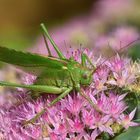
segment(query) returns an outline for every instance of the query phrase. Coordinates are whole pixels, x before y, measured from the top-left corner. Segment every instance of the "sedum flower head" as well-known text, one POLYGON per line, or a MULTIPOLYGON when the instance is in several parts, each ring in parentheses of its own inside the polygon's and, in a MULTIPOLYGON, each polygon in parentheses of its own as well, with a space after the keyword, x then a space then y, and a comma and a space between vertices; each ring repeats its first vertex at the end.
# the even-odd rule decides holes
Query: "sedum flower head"
MULTIPOLYGON (((0 137, 10 140, 18 139, 25 140, 31 139, 52 140, 93 140, 97 138, 101 138, 103 133, 107 133, 111 137, 115 136, 117 132, 120 133, 122 129, 127 129, 131 126, 135 126, 139 124, 133 122, 133 118, 135 114, 136 110, 135 108, 131 113, 126 112, 129 107, 125 102, 125 98, 127 98, 127 93, 119 91, 116 87, 121 88, 134 82, 136 78, 135 73, 129 73, 131 64, 128 59, 123 59, 118 55, 112 59, 104 62, 103 58, 97 61, 92 52, 87 49, 81 51, 85 53, 90 57, 92 63, 98 66, 93 76, 93 82, 87 88, 83 88, 86 95, 89 96, 93 103, 97 105, 102 112, 102 113, 97 112, 89 102, 78 93, 73 91, 66 97, 56 104, 51 107, 48 107, 48 103, 50 103, 55 96, 51 95, 46 95, 46 97, 40 97, 36 100, 33 100, 27 92, 26 90, 16 90, 20 94, 13 95, 15 101, 10 104, 8 108, 3 104, 0 109, 0 137), (31 119, 44 108, 46 109, 45 113, 32 123, 26 123, 31 119), (123 82, 117 82, 121 78, 123 82)), ((32 84, 36 77, 31 75, 27 74, 22 82, 26 84, 32 84)), ((81 62, 80 58, 81 50, 72 50, 71 53, 75 60, 81 62)))

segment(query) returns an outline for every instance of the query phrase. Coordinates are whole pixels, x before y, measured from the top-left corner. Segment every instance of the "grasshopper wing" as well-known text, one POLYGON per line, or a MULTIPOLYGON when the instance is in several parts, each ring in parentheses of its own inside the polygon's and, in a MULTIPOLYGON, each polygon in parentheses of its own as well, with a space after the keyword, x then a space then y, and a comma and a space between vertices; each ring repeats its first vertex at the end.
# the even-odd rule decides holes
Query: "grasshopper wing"
POLYGON ((50 69, 54 69, 61 70, 63 66, 65 66, 67 65, 67 61, 52 57, 46 57, 35 54, 22 52, 23 51, 17 51, 13 49, 9 49, 4 47, 0 47, 0 61, 11 64, 17 66, 21 69, 25 71, 26 72, 28 72, 36 75, 40 74, 43 70, 48 68, 50 69))

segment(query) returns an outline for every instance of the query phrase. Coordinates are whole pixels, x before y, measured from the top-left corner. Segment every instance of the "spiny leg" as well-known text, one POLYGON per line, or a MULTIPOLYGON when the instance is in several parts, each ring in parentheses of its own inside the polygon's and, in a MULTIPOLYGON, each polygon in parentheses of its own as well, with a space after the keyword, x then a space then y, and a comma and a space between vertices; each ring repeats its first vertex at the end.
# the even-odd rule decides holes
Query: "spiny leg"
POLYGON ((42 22, 40 25, 44 32, 47 37, 51 43, 53 47, 57 53, 58 55, 61 59, 65 59, 65 57, 60 50, 54 41, 49 34, 44 24, 42 22))

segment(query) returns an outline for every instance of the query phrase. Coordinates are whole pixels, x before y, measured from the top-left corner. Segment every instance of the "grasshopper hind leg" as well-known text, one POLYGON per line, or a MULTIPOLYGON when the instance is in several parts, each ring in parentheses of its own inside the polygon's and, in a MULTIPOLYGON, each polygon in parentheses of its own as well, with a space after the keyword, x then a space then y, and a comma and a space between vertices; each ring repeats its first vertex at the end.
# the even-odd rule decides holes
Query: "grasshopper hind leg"
POLYGON ((40 25, 44 33, 47 37, 51 43, 53 47, 57 53, 59 57, 59 58, 64 59, 65 59, 65 57, 62 52, 61 52, 59 48, 54 41, 48 32, 48 31, 44 24, 42 22, 40 25))
MULTIPOLYGON (((71 92, 73 88, 71 87, 69 88, 67 88, 64 92, 59 95, 58 96, 58 97, 53 100, 48 106, 49 107, 53 106, 55 104, 60 101, 60 100, 66 96, 71 92)), ((36 114, 33 118, 29 120, 24 122, 23 124, 24 126, 29 124, 31 124, 29 123, 34 124, 46 111, 45 107, 44 109, 36 114)))

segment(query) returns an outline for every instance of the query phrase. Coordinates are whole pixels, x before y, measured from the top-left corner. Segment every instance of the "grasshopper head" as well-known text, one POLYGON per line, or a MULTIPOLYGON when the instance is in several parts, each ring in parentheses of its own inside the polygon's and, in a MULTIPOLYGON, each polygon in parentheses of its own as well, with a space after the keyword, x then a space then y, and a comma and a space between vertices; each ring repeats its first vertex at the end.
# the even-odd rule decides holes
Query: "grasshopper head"
POLYGON ((90 85, 90 84, 92 81, 92 79, 91 70, 87 69, 83 69, 82 71, 81 69, 81 75, 80 84, 85 86, 90 85))

